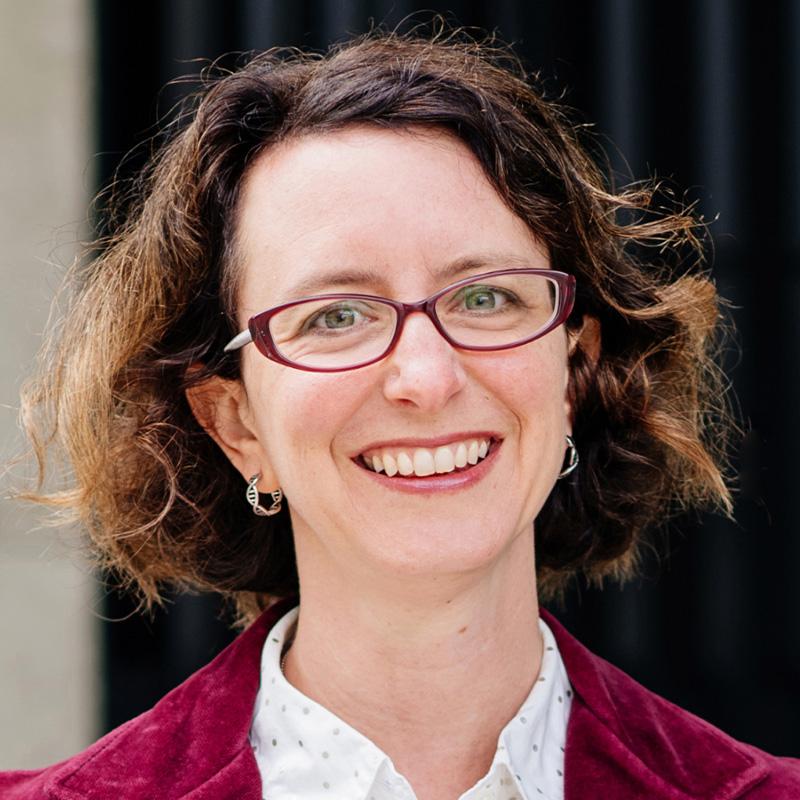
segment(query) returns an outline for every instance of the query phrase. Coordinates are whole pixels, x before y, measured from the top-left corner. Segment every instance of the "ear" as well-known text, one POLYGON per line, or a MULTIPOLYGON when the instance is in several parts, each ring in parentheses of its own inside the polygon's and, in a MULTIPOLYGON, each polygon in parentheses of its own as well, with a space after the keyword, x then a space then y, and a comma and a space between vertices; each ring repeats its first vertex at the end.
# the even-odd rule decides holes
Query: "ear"
POLYGON ((571 357, 579 346, 592 366, 596 364, 599 358, 601 343, 601 331, 600 322, 594 317, 585 314, 582 319, 582 324, 580 329, 569 334, 569 356, 571 357))
POLYGON ((599 320, 589 315, 583 315, 581 329, 568 333, 568 377, 565 395, 565 409, 571 434, 573 418, 573 402, 575 394, 575 371, 581 369, 593 372, 600 356, 601 348, 601 328, 599 320), (576 362, 573 358, 579 349, 582 359, 576 362))
POLYGON ((260 483, 261 491, 269 491, 268 487, 277 487, 279 484, 257 435, 244 385, 240 381, 224 379, 218 376, 214 376, 186 390, 186 398, 195 417, 201 426, 223 451, 233 465, 242 475, 245 481, 249 481, 253 475, 260 473, 262 477, 260 483))

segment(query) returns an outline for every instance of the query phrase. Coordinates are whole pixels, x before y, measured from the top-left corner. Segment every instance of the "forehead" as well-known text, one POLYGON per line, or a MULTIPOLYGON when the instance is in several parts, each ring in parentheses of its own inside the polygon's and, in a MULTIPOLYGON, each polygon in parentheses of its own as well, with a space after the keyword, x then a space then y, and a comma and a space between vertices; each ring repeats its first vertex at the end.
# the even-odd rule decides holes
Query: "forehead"
POLYGON ((305 136, 282 144, 263 154, 248 171, 240 198, 237 223, 237 248, 242 266, 239 294, 240 310, 251 313, 292 298, 293 287, 323 282, 339 273, 370 273, 385 286, 359 287, 401 294, 406 291, 416 300, 425 281, 435 291, 437 276, 455 261, 485 260, 488 269, 522 265, 546 267, 547 257, 525 223, 508 208, 485 176, 475 157, 465 145, 446 133, 429 130, 397 131, 355 126, 335 133, 305 136))

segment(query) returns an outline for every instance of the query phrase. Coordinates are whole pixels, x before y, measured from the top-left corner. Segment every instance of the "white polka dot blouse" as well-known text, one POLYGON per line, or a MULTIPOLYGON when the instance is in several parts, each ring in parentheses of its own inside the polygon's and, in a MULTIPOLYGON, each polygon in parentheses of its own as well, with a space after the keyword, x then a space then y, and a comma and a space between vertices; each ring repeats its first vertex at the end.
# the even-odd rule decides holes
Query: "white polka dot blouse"
MULTIPOLYGON (((292 636, 299 612, 297 607, 282 617, 268 634, 262 651, 260 688, 257 697, 250 737, 262 781, 262 795, 267 800, 417 800, 410 783, 396 770, 390 757, 366 737, 321 705, 306 697, 286 680, 279 666, 283 645, 292 636)), ((458 800, 564 800, 564 753, 572 690, 552 632, 540 618, 539 625, 545 646, 540 672, 525 702, 500 733, 493 762, 485 775, 458 800)))

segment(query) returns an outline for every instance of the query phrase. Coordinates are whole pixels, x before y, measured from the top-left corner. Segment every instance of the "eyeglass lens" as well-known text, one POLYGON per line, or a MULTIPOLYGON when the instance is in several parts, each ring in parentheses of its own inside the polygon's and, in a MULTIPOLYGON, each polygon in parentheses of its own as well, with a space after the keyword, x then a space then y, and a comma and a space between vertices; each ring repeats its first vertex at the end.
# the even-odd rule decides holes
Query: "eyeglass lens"
MULTIPOLYGON (((381 357, 390 346, 398 323, 397 310, 387 302, 350 298, 309 300, 289 307, 272 316, 269 322, 269 331, 277 350, 285 359, 306 367, 326 369, 351 367, 381 357)), ((558 306, 558 283, 542 275, 509 273, 459 286, 439 297, 435 304, 435 315, 454 344, 469 347, 503 348, 533 338, 551 322, 558 306)))

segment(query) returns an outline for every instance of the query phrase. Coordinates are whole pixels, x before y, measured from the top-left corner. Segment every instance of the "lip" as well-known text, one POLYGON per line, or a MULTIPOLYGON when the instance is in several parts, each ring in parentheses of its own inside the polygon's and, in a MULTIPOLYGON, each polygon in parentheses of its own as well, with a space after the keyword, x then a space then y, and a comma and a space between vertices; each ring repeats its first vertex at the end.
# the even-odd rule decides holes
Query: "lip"
POLYGON ((373 442, 363 447, 351 455, 351 459, 355 460, 363 453, 373 450, 377 450, 385 448, 426 448, 430 449, 460 441, 474 439, 483 439, 490 440, 496 445, 502 441, 502 437, 496 431, 482 430, 474 430, 445 435, 431 438, 400 438, 373 442))
MULTIPOLYGON (((358 459, 352 459, 360 472, 380 485, 403 493, 420 495, 436 493, 454 492, 470 488, 484 478, 492 468, 502 447, 502 439, 493 438, 490 450, 486 457, 475 465, 468 469, 423 477, 397 475, 391 478, 382 473, 378 473, 359 463, 358 459)), ((454 441, 449 438, 444 439, 440 438, 434 441, 439 445, 454 441)), ((411 441, 419 442, 424 440, 406 440, 396 440, 407 446, 411 441)), ((469 434, 473 439, 482 436, 488 439, 488 434, 469 434)), ((382 442, 383 447, 394 446, 382 442)), ((434 445, 416 444, 421 447, 434 445)))

